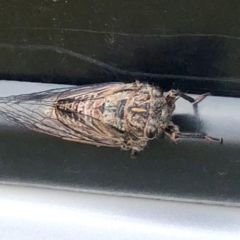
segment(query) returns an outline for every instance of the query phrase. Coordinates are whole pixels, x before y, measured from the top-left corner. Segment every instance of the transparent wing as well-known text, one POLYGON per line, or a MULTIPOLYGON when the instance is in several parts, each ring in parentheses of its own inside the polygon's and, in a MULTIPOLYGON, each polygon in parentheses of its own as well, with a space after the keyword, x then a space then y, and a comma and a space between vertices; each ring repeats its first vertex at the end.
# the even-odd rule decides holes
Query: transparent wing
POLYGON ((111 94, 122 91, 135 89, 133 84, 115 83, 109 83, 107 84, 98 84, 79 87, 55 89, 36 93, 9 97, 0 99, 0 114, 4 116, 15 123, 33 130, 47 134, 67 140, 97 145, 110 146, 121 146, 124 140, 124 134, 119 132, 118 130, 96 119, 93 119, 89 122, 85 121, 84 117, 87 117, 79 113, 71 113, 71 116, 60 116, 56 112, 56 105, 59 100, 70 99, 83 101, 90 98, 103 98, 111 94))

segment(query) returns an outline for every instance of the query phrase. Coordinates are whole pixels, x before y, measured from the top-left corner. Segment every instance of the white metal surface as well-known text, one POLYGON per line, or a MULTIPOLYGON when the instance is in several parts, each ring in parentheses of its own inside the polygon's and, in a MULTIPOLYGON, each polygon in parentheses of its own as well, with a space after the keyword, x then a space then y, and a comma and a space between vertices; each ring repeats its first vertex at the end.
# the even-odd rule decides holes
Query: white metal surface
POLYGON ((115 196, 53 189, 49 189, 9 185, 2 184, 0 188, 0 239, 9 240, 26 240, 31 239, 38 240, 69 239, 73 240, 86 239, 169 239, 179 239, 219 239, 240 239, 240 208, 179 202, 157 200, 151 199, 119 196, 115 196))

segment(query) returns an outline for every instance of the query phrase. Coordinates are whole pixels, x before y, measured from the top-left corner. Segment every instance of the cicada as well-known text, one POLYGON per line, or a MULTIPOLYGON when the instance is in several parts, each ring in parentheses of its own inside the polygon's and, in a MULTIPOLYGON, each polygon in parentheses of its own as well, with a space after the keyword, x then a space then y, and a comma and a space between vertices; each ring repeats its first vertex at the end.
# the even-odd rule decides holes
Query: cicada
POLYGON ((222 139, 213 138, 202 133, 181 133, 178 127, 171 120, 175 105, 176 100, 181 97, 194 104, 198 103, 205 98, 208 94, 204 94, 199 96, 195 99, 177 90, 171 90, 165 95, 159 87, 137 81, 132 83, 115 83, 97 84, 79 87, 56 89, 30 94, 16 96, 12 96, 0 99, 0 113, 16 123, 29 129, 47 134, 67 140, 72 141, 99 146, 114 147, 118 147, 125 150, 131 150, 131 156, 144 149, 149 141, 164 133, 174 141, 180 138, 197 138, 215 141, 222 142, 222 139))

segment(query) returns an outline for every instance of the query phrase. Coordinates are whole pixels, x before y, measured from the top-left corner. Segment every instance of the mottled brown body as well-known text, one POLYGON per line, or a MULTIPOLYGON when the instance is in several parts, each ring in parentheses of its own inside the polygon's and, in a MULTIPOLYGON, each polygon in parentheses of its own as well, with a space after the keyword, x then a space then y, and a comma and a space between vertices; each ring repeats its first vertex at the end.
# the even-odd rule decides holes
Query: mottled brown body
POLYGON ((92 126, 102 137, 106 137, 109 139, 101 139, 101 141, 94 144, 99 145, 105 145, 105 140, 107 145, 118 146, 124 149, 131 149, 139 151, 145 147, 149 139, 153 139, 168 126, 174 105, 169 106, 164 97, 162 92, 159 88, 146 84, 137 82, 129 84, 118 84, 112 87, 110 92, 103 89, 90 96, 88 94, 73 98, 62 99, 58 100, 56 108, 56 114, 59 120, 65 124, 72 126, 76 126, 76 130, 80 128, 79 123, 92 126))
MULTIPOLYGON (((177 126, 171 122, 171 117, 175 107, 175 102, 179 96, 191 102, 197 102, 203 99, 207 95, 202 95, 196 101, 190 97, 178 91, 171 91, 165 96, 160 88, 156 87, 136 81, 128 84, 120 83, 102 84, 68 89, 52 90, 39 93, 6 98, 1 99, 0 104, 0 112, 17 123, 27 127, 33 130, 38 131, 68 140, 101 146, 118 147, 128 150, 132 150, 132 155, 136 152, 140 151, 146 146, 148 141, 156 137, 163 132, 164 132, 173 139, 187 136, 180 133, 177 126)), ((210 138, 210 140, 217 140, 202 134, 196 134, 191 137, 200 138, 210 138)))

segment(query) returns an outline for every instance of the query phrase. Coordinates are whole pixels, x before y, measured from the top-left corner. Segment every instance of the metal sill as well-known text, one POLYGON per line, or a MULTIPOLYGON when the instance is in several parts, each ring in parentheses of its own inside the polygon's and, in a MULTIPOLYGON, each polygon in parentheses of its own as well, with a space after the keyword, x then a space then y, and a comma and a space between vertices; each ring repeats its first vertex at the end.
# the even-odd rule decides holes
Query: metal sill
MULTIPOLYGON (((128 152, 121 151, 117 149, 101 148, 63 141, 52 137, 15 127, 1 118, 0 171, 0 239, 80 239, 138 239, 239 239, 240 235, 239 189, 240 181, 239 173, 240 139, 240 130, 238 126, 240 121, 240 100, 236 98, 210 97, 199 104, 199 117, 194 117, 192 106, 183 100, 179 100, 174 118, 175 123, 179 124, 181 129, 185 131, 204 131, 213 136, 223 137, 224 141, 223 145, 201 141, 181 141, 177 145, 165 139, 161 139, 151 142, 148 148, 135 159, 131 159, 128 152)), ((49 89, 58 86, 42 84, 0 81, 0 96, 5 96, 49 89)))

